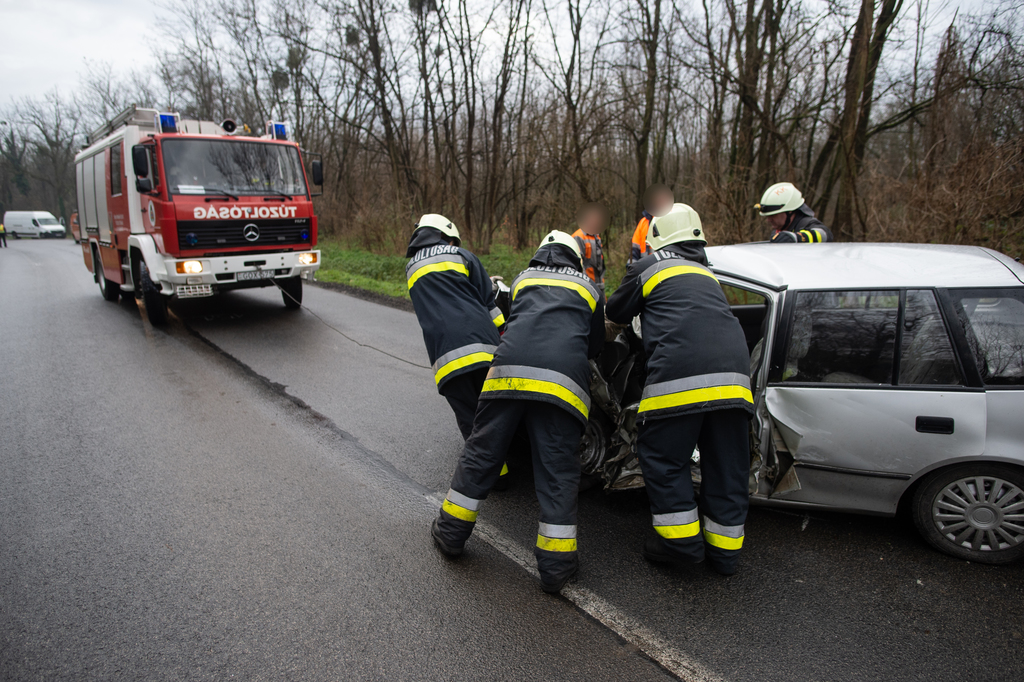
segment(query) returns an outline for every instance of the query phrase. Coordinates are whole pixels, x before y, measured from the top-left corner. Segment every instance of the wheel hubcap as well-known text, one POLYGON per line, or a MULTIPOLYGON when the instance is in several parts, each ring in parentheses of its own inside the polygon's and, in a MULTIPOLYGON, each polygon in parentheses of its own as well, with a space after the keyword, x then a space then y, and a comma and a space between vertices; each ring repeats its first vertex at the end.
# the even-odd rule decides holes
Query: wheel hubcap
POLYGON ((956 545, 978 551, 995 551, 1007 549, 1024 542, 1024 491, 1011 483, 997 477, 987 476, 977 476, 960 479, 949 484, 935 497, 932 510, 933 522, 941 534, 956 545))
POLYGON ((592 422, 588 422, 578 450, 578 457, 580 461, 582 472, 592 474, 597 472, 604 459, 606 447, 604 436, 599 427, 592 422))

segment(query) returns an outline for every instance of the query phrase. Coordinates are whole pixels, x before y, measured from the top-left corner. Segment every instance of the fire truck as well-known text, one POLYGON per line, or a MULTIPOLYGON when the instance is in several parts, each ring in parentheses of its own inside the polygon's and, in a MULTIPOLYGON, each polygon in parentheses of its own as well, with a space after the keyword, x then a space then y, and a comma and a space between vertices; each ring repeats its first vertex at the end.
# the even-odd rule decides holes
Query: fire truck
MULTIPOLYGON (((86 148, 75 157, 78 211, 84 260, 105 299, 112 302, 131 293, 142 301, 151 324, 166 324, 168 300, 211 296, 225 290, 278 285, 287 308, 298 308, 302 301, 302 279, 311 279, 321 263, 317 249, 317 221, 302 154, 285 123, 268 122, 263 137, 244 136, 233 121, 214 122, 183 119, 176 114, 132 106, 88 135, 86 148)), ((321 160, 309 163, 312 184, 323 185, 321 160)))

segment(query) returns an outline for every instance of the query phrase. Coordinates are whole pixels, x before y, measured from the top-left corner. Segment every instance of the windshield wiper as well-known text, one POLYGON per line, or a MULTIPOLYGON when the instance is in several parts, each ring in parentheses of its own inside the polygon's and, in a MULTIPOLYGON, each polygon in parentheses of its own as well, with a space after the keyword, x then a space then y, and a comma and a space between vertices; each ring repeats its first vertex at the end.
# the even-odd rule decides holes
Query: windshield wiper
MULTIPOLYGON (((216 188, 204 187, 204 193, 214 193, 231 199, 237 201, 239 200, 239 197, 225 190, 220 188, 216 188)), ((207 197, 206 201, 210 201, 214 199, 213 197, 207 197)))
MULTIPOLYGON (((295 195, 289 194, 279 190, 271 188, 268 188, 263 191, 277 195, 286 199, 290 199, 295 195)), ((263 197, 263 201, 274 200, 277 198, 267 197, 263 197)))

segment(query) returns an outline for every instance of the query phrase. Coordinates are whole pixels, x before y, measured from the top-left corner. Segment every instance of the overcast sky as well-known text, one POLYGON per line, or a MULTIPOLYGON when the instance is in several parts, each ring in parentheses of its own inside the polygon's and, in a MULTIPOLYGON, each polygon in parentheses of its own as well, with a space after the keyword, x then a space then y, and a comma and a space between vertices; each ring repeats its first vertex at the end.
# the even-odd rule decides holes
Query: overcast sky
MULTIPOLYGON (((159 13, 167 16, 174 3, 158 3, 151 0, 0 0, 0 107, 5 107, 14 99, 41 96, 57 87, 64 94, 70 95, 77 87, 79 77, 86 71, 86 61, 110 63, 119 74, 133 69, 144 70, 155 66, 152 48, 161 38, 154 19, 159 13)), ((933 13, 950 17, 957 4, 967 10, 986 6, 989 0, 931 0, 933 13)))
POLYGON ((41 96, 57 86, 63 94, 70 94, 76 89, 79 77, 85 70, 85 60, 111 63, 119 71, 150 67, 154 64, 151 47, 158 37, 152 20, 159 5, 151 0, 0 0, 0 106, 6 106, 14 98, 41 96))

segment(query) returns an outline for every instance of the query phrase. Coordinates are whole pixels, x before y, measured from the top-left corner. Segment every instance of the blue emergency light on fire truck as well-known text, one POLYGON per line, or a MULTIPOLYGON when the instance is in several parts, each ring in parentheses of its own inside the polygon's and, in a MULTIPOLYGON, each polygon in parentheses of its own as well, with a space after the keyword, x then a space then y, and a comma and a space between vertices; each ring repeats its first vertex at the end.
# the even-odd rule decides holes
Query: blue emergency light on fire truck
POLYGON ((153 325, 166 322, 168 300, 210 296, 226 290, 277 285, 287 307, 298 308, 302 301, 302 279, 311 279, 320 265, 320 253, 316 250, 317 224, 310 186, 324 184, 320 158, 310 161, 308 176, 302 156, 320 157, 299 149, 287 123, 269 121, 265 136, 247 136, 230 118, 220 123, 183 119, 179 114, 132 106, 88 135, 87 146, 76 157, 76 181, 84 260, 105 298, 112 301, 130 292, 142 300, 153 325))

